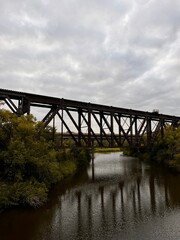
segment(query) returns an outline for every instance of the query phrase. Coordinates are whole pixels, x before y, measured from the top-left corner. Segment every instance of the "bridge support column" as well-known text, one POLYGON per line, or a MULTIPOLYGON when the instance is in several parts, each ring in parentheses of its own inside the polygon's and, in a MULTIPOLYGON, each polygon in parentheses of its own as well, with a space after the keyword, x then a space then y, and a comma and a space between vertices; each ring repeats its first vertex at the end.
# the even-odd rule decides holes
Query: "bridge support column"
POLYGON ((110 127, 111 131, 111 147, 114 147, 114 128, 113 115, 111 111, 111 117, 110 115, 111 119, 111 123, 110 127))
POLYGON ((133 146, 133 122, 134 122, 132 118, 132 115, 130 115, 130 127, 129 125, 130 138, 131 146, 133 146))
POLYGON ((147 118, 147 147, 150 148, 151 146, 152 134, 151 119, 152 118, 147 118))
POLYGON ((103 113, 101 110, 99 115, 100 117, 100 142, 102 148, 103 146, 103 113))
POLYGON ((63 130, 64 132, 63 127, 64 127, 63 122, 63 118, 64 112, 62 108, 61 112, 62 120, 60 118, 61 123, 59 124, 61 124, 60 129, 61 127, 61 148, 63 145, 63 130))
POLYGON ((55 115, 53 118, 53 134, 52 132, 53 135, 52 137, 54 142, 55 138, 55 115))
POLYGON ((82 109, 78 109, 78 143, 80 147, 81 145, 81 133, 82 135, 81 130, 81 121, 82 109))
POLYGON ((137 121, 137 117, 135 115, 134 119, 135 123, 135 139, 134 146, 137 148, 139 148, 139 140, 138 142, 139 138, 138 133, 137 121))
POLYGON ((28 99, 24 97, 21 98, 23 99, 18 100, 18 105, 17 114, 20 116, 26 113, 27 113, 28 116, 30 113, 30 103, 29 99, 28 99))
POLYGON ((119 147, 121 147, 121 127, 122 129, 121 122, 121 114, 118 114, 118 119, 117 123, 119 128, 118 127, 119 131, 119 147))
POLYGON ((160 128, 161 128, 160 132, 161 134, 161 138, 165 137, 164 136, 164 127, 165 127, 164 123, 164 119, 161 119, 160 122, 160 128))
POLYGON ((92 146, 93 148, 94 142, 91 138, 91 111, 92 110, 88 109, 88 123, 87 121, 88 129, 88 147, 91 147, 92 146))

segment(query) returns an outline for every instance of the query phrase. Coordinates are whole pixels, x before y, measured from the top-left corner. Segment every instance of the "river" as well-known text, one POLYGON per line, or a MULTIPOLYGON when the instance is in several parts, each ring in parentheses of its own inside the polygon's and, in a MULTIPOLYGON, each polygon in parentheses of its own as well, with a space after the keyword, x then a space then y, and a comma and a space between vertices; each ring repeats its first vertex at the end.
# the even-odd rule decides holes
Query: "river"
POLYGON ((0 214, 0 240, 77 240, 100 239, 107 240, 111 239, 134 240, 180 240, 180 174, 171 173, 166 170, 156 166, 150 166, 135 158, 123 156, 119 151, 118 153, 100 154, 95 154, 94 164, 91 164, 88 170, 76 176, 61 183, 54 187, 50 194, 48 203, 38 209, 12 209, 0 214))

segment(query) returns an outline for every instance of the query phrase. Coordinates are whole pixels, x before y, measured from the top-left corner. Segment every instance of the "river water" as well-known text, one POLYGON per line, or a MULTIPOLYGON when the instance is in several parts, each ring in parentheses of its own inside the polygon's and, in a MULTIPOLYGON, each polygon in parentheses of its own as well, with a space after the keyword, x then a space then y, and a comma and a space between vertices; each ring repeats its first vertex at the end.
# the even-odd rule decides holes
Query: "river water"
POLYGON ((140 240, 180 240, 180 174, 174 174, 156 166, 150 166, 142 162, 135 158, 123 156, 119 151, 118 153, 102 154, 95 154, 94 164, 91 164, 88 170, 54 187, 49 197, 49 202, 44 206, 38 209, 13 209, 0 214, 0 240, 72 240, 105 239, 140 240))

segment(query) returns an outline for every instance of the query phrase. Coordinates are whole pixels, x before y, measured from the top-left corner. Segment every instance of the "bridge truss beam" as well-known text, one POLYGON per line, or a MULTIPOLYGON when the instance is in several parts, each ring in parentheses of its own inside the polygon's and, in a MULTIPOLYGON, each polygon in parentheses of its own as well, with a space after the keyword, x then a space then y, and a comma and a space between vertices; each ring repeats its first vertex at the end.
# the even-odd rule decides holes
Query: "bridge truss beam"
POLYGON ((47 113, 42 120, 44 128, 52 123, 54 128, 56 124, 55 118, 59 120, 61 125, 59 132, 61 139, 61 145, 66 138, 72 139, 76 145, 80 146, 84 145, 90 147, 94 144, 101 147, 107 146, 110 147, 114 147, 130 146, 139 147, 143 145, 150 146, 154 143, 159 135, 163 138, 164 134, 164 129, 167 124, 176 127, 180 121, 180 117, 176 116, 167 115, 151 112, 146 112, 142 111, 95 104, 65 99, 61 98, 57 98, 15 91, 0 89, 0 100, 3 100, 13 113, 16 113, 17 115, 30 114, 32 107, 47 109, 47 113))

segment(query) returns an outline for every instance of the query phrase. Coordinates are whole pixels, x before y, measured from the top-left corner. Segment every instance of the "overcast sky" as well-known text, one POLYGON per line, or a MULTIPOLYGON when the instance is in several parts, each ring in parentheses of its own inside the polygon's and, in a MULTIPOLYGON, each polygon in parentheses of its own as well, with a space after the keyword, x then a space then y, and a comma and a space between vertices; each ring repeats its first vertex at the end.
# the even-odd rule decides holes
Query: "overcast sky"
POLYGON ((161 113, 180 115, 180 0, 174 0, 48 0, 0 0, 0 88, 29 92, 45 95, 78 100, 121 107, 151 111, 158 108, 161 113))

